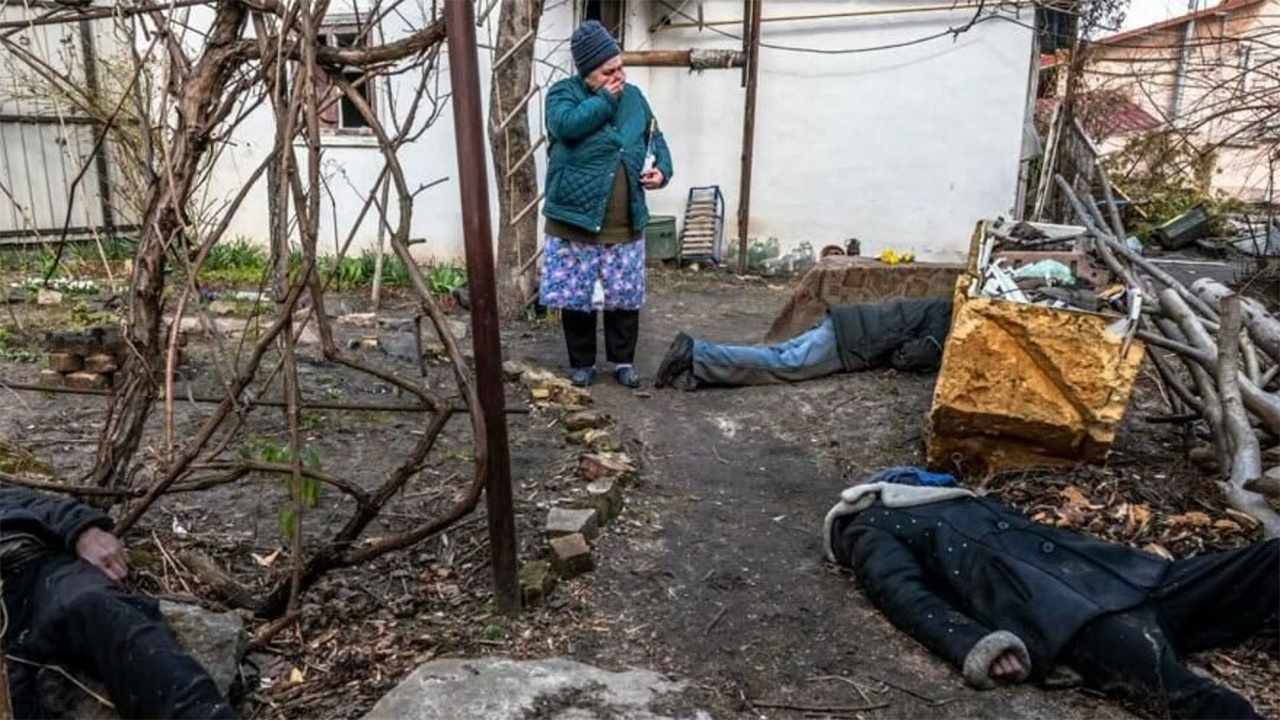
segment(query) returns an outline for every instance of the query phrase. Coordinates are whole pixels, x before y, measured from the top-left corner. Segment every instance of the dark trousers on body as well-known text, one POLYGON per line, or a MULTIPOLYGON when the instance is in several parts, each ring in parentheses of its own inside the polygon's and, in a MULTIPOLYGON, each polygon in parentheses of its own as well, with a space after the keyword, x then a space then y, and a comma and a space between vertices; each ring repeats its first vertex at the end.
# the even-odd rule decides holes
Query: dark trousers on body
POLYGON ((1101 691, 1125 695, 1153 707, 1162 717, 1230 719, 1261 717, 1244 697, 1192 671, 1182 662, 1188 654, 1237 644, 1261 632, 1275 632, 1280 610, 1280 540, 1271 540, 1242 550, 1208 555, 1173 562, 1161 584, 1148 602, 1137 608, 1101 616, 1085 626, 1072 641, 1061 660, 1082 674, 1085 684, 1101 691))
MULTIPOLYGON (((597 354, 597 313, 569 310, 561 310, 562 323, 571 367, 576 369, 595 366, 597 354)), ((608 361, 619 364, 633 364, 639 329, 639 310, 634 310, 603 310, 606 353, 608 361)))
MULTIPOLYGON (((203 667, 182 650, 160 614, 156 600, 127 592, 91 564, 63 552, 35 560, 4 576, 4 601, 10 620, 4 640, 9 655, 36 663, 55 665, 103 683, 122 718, 236 718, 235 714, 203 667)), ((16 718, 46 718, 40 697, 36 666, 10 660, 8 664, 16 718)))

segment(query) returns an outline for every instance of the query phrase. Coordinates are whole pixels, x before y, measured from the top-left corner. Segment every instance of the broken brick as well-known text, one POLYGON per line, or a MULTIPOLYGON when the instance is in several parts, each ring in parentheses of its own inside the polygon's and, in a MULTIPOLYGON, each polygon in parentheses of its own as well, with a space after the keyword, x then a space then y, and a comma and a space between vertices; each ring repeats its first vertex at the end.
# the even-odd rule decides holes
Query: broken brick
POLYGON ((81 371, 70 373, 65 375, 65 381, 67 386, 71 388, 82 389, 105 389, 110 384, 106 375, 81 371))
POLYGON ((549 511, 543 533, 550 537, 556 537, 574 534, 580 534, 589 540, 595 538, 598 532, 598 520, 596 511, 590 509, 555 507, 549 511))
POLYGON ((555 588, 558 582, 558 578, 554 571, 550 562, 543 560, 538 560, 524 563, 519 572, 519 582, 523 607, 530 608, 540 606, 555 588))
POLYGON ((40 371, 39 381, 40 385, 47 387, 61 387, 64 383, 64 378, 62 374, 52 369, 44 369, 40 371))
POLYGON ((67 353, 49 353, 47 357, 49 369, 58 373, 68 373, 80 371, 84 366, 84 359, 78 355, 67 353))
POLYGON ((549 543, 552 553, 552 564, 559 576, 564 579, 571 579, 594 569, 594 563, 589 545, 582 534, 572 534, 550 539, 549 543))
POLYGON ((588 485, 585 497, 580 498, 578 504, 582 507, 589 508, 596 513, 598 525, 605 526, 619 515, 624 505, 624 500, 620 483, 608 478, 592 482, 588 485))
POLYGON ((91 373, 110 373, 115 372, 119 369, 116 360, 112 355, 102 354, 91 355, 84 359, 84 371, 91 373))
POLYGON ((608 479, 624 481, 633 476, 636 470, 629 457, 621 453, 606 453, 590 453, 581 457, 579 463, 579 469, 582 476, 587 480, 592 482, 603 479, 608 479))
POLYGON ((567 431, 575 433, 581 431, 606 429, 610 424, 610 419, 606 416, 596 412, 588 411, 577 411, 569 414, 565 417, 564 424, 567 431))

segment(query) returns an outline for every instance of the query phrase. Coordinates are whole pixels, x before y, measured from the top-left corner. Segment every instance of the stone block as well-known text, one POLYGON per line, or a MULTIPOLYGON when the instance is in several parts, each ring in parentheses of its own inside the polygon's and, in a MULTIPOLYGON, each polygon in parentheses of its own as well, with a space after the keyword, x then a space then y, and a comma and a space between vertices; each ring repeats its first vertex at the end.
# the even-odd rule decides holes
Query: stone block
POLYGON ((607 479, 622 483, 626 482, 634 476, 636 469, 629 456, 622 453, 591 453, 582 456, 579 461, 579 469, 582 477, 590 482, 607 479))
POLYGON ((522 604, 526 608, 533 608, 542 605, 546 599, 554 590, 558 582, 558 577, 555 573, 550 562, 543 559, 524 563, 520 569, 519 576, 522 604))
POLYGON ((237 310, 237 305, 233 302, 221 299, 210 302, 207 307, 208 311, 215 315, 233 315, 237 310))
POLYGON ((60 305, 63 301, 63 293, 47 288, 40 288, 37 293, 37 304, 43 306, 60 305))
POLYGON ((126 351, 118 328, 99 326, 76 332, 50 331, 45 333, 45 349, 50 352, 58 352, 85 355, 101 353, 121 355, 126 351))
POLYGON ((572 534, 554 538, 549 541, 552 554, 552 565, 559 576, 563 579, 570 579, 594 570, 595 565, 590 548, 584 536, 580 534, 572 534))
POLYGON ((556 537, 574 534, 581 534, 588 540, 594 539, 598 533, 598 520, 596 512, 591 509, 556 507, 549 511, 544 528, 544 534, 550 537, 556 537))
POLYGON ((106 389, 109 385, 109 379, 106 375, 81 371, 67 374, 64 376, 67 387, 78 389, 106 389))
POLYGON ((585 495, 576 502, 581 507, 588 508, 596 513, 598 525, 604 526, 613 521, 622 511, 625 501, 620 482, 610 479, 601 479, 588 484, 585 495))
POLYGON ((90 373, 104 374, 116 372, 118 368, 116 360, 114 356, 105 354, 91 355, 84 359, 84 371, 90 373))
POLYGON ((954 471, 957 459, 966 474, 980 474, 1033 466, 1057 466, 1102 461, 1108 454, 1123 416, 1144 354, 1143 344, 1134 341, 1123 354, 1123 339, 1109 328, 1117 319, 1095 314, 982 298, 966 298, 961 288, 930 412, 929 465, 954 471))
POLYGON ((567 431, 574 432, 605 429, 611 424, 610 418, 600 413, 591 411, 575 411, 567 414, 564 419, 564 425, 567 431))
POLYGON ((44 369, 40 371, 39 382, 40 385, 48 387, 62 387, 64 384, 64 376, 56 370, 50 369, 44 369))
POLYGON ((47 357, 49 369, 59 373, 68 373, 80 371, 84 368, 85 362, 84 358, 76 354, 56 352, 57 353, 49 353, 47 357))

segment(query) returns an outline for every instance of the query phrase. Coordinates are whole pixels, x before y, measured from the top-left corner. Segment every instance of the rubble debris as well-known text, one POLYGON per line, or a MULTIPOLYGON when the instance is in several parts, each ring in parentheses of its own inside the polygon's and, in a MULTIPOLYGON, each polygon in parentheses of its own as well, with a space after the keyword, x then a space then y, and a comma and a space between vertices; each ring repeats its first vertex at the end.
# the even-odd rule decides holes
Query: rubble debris
POLYGON ((544 528, 544 534, 550 538, 560 537, 566 535, 579 534, 588 540, 594 539, 598 533, 599 526, 597 514, 594 510, 586 509, 559 507, 554 507, 549 511, 544 528))
POLYGON ((548 542, 552 553, 552 564, 559 576, 567 580, 594 570, 595 566, 589 545, 582 534, 572 534, 553 538, 548 542))
POLYGON ((377 314, 370 312, 368 313, 351 313, 337 317, 335 323, 345 326, 365 328, 374 328, 377 324, 377 314))
POLYGON ((1153 236, 1166 250, 1176 250, 1189 246, 1209 232, 1210 218, 1203 208, 1197 206, 1170 220, 1153 231, 1153 236))

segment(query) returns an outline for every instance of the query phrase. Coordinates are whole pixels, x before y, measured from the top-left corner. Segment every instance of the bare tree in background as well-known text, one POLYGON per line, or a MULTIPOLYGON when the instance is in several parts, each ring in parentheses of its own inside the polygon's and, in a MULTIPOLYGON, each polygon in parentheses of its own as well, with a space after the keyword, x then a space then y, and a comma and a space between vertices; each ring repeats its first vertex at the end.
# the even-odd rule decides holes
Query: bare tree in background
POLYGON ((530 106, 540 100, 536 86, 532 85, 538 27, 544 8, 544 0, 502 0, 495 46, 489 118, 489 134, 499 201, 498 261, 499 294, 505 315, 520 313, 536 284, 529 281, 538 249, 537 239, 539 188, 534 154, 546 139, 533 142, 529 124, 530 106))

